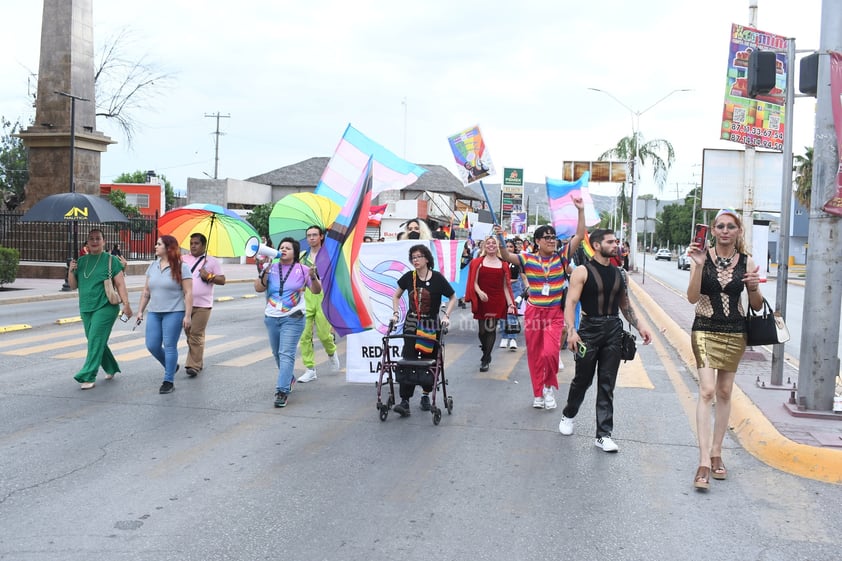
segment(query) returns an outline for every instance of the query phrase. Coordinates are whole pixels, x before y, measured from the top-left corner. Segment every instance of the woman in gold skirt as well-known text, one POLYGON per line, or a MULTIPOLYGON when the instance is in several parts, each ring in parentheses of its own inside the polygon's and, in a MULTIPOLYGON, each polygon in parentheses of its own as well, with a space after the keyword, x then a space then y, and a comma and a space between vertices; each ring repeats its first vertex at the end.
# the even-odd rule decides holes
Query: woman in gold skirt
POLYGON ((694 478, 694 488, 708 490, 710 479, 726 479, 727 471, 722 460, 722 445, 728 424, 731 406, 731 397, 736 371, 746 348, 745 327, 745 313, 740 298, 743 290, 747 289, 749 305, 756 311, 762 307, 763 298, 759 290, 759 269, 746 251, 741 220, 735 210, 723 209, 718 212, 712 224, 714 242, 712 248, 706 244, 691 243, 689 251, 692 266, 687 294, 689 302, 696 305, 691 341, 698 371, 699 391, 696 413, 697 433, 699 445, 699 465, 694 478), (717 400, 712 428, 710 408, 715 396, 717 400))

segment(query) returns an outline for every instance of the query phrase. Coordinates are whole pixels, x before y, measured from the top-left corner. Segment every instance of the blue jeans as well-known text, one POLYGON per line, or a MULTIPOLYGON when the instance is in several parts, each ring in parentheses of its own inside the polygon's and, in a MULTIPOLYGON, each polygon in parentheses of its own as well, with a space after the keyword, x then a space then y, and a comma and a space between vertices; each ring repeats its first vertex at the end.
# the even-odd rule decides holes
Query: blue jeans
POLYGON ((174 312, 147 312, 145 337, 147 350, 165 368, 164 381, 173 382, 178 360, 177 344, 182 331, 182 325, 185 314, 184 310, 174 312))
POLYGON ((278 370, 278 378, 275 390, 289 394, 294 375, 295 356, 298 343, 304 330, 305 318, 303 314, 297 317, 286 316, 282 317, 274 317, 264 316, 264 322, 267 329, 270 345, 278 370))

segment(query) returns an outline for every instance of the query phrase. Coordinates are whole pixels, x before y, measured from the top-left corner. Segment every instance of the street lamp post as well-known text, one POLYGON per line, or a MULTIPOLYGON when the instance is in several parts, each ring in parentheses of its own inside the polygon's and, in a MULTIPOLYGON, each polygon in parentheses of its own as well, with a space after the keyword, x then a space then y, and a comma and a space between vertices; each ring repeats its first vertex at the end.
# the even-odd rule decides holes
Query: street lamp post
POLYGON ((674 89, 664 96, 646 108, 641 111, 635 110, 609 92, 598 88, 587 88, 590 90, 603 93, 612 99, 624 108, 630 112, 632 122, 633 138, 635 146, 634 161, 632 165, 630 219, 630 225, 629 234, 630 242, 629 265, 632 270, 636 270, 637 235, 636 224, 637 191, 639 180, 639 128, 640 116, 647 112, 674 94, 680 92, 692 91, 689 89, 674 89))
MULTIPOLYGON (((69 182, 69 189, 70 193, 75 193, 75 103, 77 100, 82 101, 90 101, 88 99, 73 95, 69 93, 58 91, 53 92, 61 96, 70 98, 71 103, 70 124, 70 135, 69 182)), ((68 237, 68 248, 67 271, 64 283, 61 289, 64 293, 71 290, 68 279, 70 262, 73 258, 74 250, 77 246, 78 240, 78 224, 74 221, 72 225, 68 224, 71 233, 68 237)))

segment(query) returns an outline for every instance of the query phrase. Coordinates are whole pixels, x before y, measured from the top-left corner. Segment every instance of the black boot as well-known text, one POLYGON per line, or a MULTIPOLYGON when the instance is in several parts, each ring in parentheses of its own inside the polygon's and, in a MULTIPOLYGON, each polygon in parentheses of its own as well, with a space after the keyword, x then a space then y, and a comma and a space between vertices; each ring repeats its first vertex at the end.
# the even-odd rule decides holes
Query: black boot
POLYGON ((397 413, 402 417, 408 417, 410 414, 410 406, 408 400, 402 398, 401 402, 393 407, 393 410, 397 413))

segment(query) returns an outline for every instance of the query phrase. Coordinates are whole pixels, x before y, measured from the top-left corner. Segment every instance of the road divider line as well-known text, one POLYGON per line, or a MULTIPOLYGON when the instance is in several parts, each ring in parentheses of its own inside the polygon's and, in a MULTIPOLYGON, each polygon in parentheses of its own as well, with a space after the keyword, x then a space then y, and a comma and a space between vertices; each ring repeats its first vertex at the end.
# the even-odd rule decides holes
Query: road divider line
POLYGON ((0 326, 0 333, 4 333, 23 330, 30 329, 33 327, 27 324, 13 324, 15 325, 0 326))

